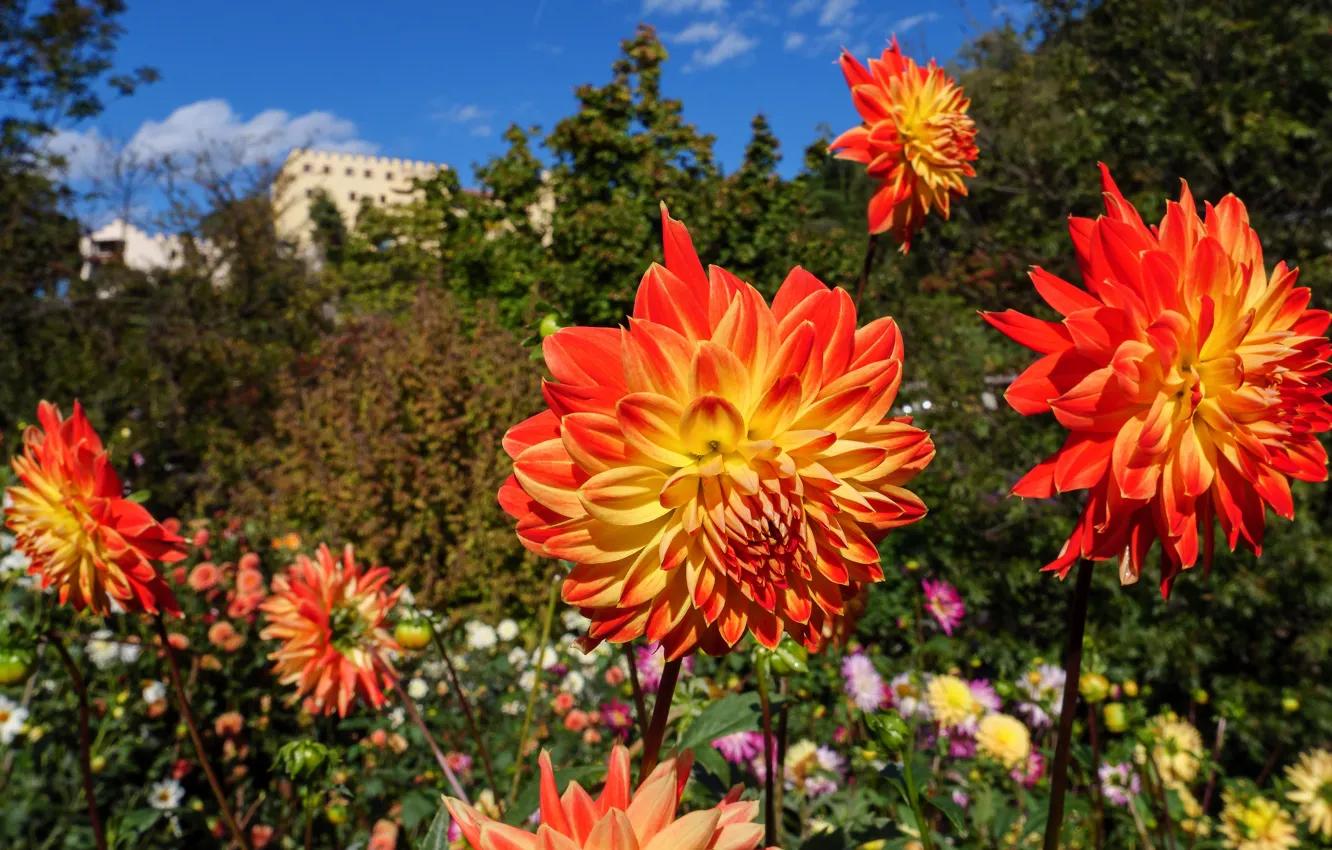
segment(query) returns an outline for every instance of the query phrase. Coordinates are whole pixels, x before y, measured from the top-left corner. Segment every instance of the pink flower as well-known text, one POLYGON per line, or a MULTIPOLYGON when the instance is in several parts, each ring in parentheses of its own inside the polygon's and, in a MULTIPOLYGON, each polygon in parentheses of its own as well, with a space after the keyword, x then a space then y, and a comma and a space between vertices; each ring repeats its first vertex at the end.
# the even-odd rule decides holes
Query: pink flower
POLYGON ((727 762, 737 765, 743 765, 761 753, 763 745, 763 737, 761 733, 741 731, 711 741, 711 745, 718 750, 727 762))
POLYGON ((884 681, 868 656, 857 652, 849 655, 844 659, 841 670, 844 680, 845 691, 859 709, 868 712, 877 710, 884 702, 884 681))
POLYGON ((603 704, 601 711, 603 721, 607 727, 621 739, 627 739, 634 722, 629 705, 613 697, 609 703, 603 704))
POLYGON ((969 688, 974 699, 989 712, 999 711, 1002 707, 1002 701, 992 685, 986 679, 978 679, 969 681, 969 688))
MULTIPOLYGON (((655 692, 659 688, 665 665, 665 654, 660 644, 656 643, 651 643, 636 649, 636 665, 642 688, 646 692, 655 692)), ((693 657, 685 657, 681 671, 682 676, 691 673, 693 665, 693 657)))
POLYGON ((965 607, 958 591, 951 585, 944 581, 931 581, 927 579, 922 582, 926 600, 926 608, 935 618, 946 634, 951 636, 954 630, 960 623, 965 613, 965 607))
POLYGON ((209 562, 201 562, 191 571, 188 578, 188 583, 192 590, 202 593, 216 586, 219 580, 220 576, 216 566, 209 562))
POLYGON ((1010 774, 1013 779, 1028 788, 1034 787, 1043 775, 1045 762, 1042 754, 1034 750, 1029 753, 1026 764, 1013 769, 1010 774))

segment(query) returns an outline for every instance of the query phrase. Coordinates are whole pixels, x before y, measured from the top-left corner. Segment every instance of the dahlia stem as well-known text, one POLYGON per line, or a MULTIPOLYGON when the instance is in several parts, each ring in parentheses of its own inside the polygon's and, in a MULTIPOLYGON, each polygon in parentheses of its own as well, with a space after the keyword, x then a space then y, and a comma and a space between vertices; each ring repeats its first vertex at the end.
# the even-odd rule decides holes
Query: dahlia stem
POLYGON ((919 790, 916 786, 913 766, 916 749, 915 727, 913 725, 911 740, 908 748, 903 754, 903 777, 908 795, 908 799, 924 850, 933 850, 933 839, 931 826, 924 816, 923 806, 921 804, 919 790))
MULTIPOLYGON (((789 703, 786 699, 789 691, 789 684, 787 678, 781 678, 779 691, 783 700, 779 710, 777 729, 775 761, 775 770, 776 774, 774 810, 779 815, 776 820, 776 835, 773 844, 781 845, 784 835, 784 824, 780 815, 784 810, 784 801, 785 761, 788 745, 789 703)), ((807 795, 801 795, 802 812, 806 807, 808 802, 807 795)), ((802 838, 808 819, 802 816, 801 821, 802 838)))
POLYGON ((482 762, 491 789, 497 793, 499 787, 495 779, 490 757, 476 723, 473 712, 464 692, 455 668, 440 636, 430 618, 426 617, 433 641, 448 671, 451 681, 482 762))
POLYGON ((654 708, 648 732, 644 739, 644 749, 639 772, 639 784, 641 785, 657 766, 673 698, 683 659, 666 661, 654 704, 654 708))
POLYGON ((313 846, 313 807, 307 804, 305 814, 304 837, 304 846, 305 850, 312 850, 313 846))
POLYGON ((645 739, 649 728, 649 721, 644 694, 638 673, 632 643, 624 643, 623 650, 628 666, 628 675, 631 683, 633 696, 635 704, 640 737, 645 739))
POLYGON ((777 824, 775 790, 774 740, 770 707, 770 698, 767 677, 767 659, 760 658, 756 666, 758 690, 760 702, 764 750, 764 780, 765 846, 776 846, 777 824))
POLYGON ((248 837, 238 824, 226 799, 225 793, 209 760, 186 692, 162 614, 154 616, 154 623, 160 639, 177 697, 178 705, 188 730, 198 758, 220 807, 223 818, 237 843, 245 850, 253 850, 248 837))
POLYGON ((542 633, 536 657, 533 683, 529 697, 518 743, 518 748, 515 758, 514 774, 507 805, 512 806, 518 795, 525 755, 527 739, 544 668, 544 655, 548 644, 553 617, 559 593, 560 582, 556 579, 551 585, 543 624, 542 633))
POLYGON ((60 638, 53 633, 48 633, 48 638, 57 651, 69 675, 77 695, 79 711, 80 768, 82 776, 83 787, 94 837, 98 850, 107 850, 107 843, 103 824, 97 806, 91 763, 91 749, 89 723, 89 708, 85 680, 60 638))
POLYGON ((1093 564, 1085 559, 1079 562, 1075 592, 1069 620, 1065 659, 1066 681, 1061 705, 1060 720, 1052 776, 1050 805, 1043 846, 1044 850, 1059 850, 1060 841, 1064 819, 1064 806, 1068 783, 1068 767, 1071 749, 1072 731, 1077 700, 1082 657, 1082 647, 1087 615, 1093 564))
POLYGON ((1092 755, 1092 765, 1090 786, 1094 803, 1094 820, 1093 841, 1095 850, 1101 850, 1104 844, 1104 816, 1103 795, 1101 790, 1099 774, 1101 761, 1096 706, 1089 702, 1087 706, 1088 710, 1088 726, 1092 755))
POLYGON ((456 797, 465 803, 469 803, 469 799, 448 763, 447 758, 424 722, 414 702, 403 690, 400 683, 396 679, 393 685, 395 691, 402 702, 410 718, 421 732, 443 772, 456 797))
POLYGON ((878 234, 870 234, 856 294, 854 305, 858 310, 865 290, 875 257, 879 238, 878 234))
POLYGON ((1208 809, 1214 789, 1216 776, 1216 767, 1223 745, 1226 726, 1226 717, 1221 717, 1218 722, 1214 747, 1212 753, 1208 780, 1201 803, 1201 807, 1204 812, 1208 809))

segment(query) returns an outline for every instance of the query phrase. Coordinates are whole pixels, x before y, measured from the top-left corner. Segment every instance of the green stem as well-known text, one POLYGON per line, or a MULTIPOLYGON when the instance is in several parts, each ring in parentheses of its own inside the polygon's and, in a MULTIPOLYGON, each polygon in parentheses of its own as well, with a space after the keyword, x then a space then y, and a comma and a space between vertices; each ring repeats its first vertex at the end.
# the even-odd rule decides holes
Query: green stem
POLYGON ((903 767, 904 779, 910 804, 924 850, 933 850, 932 831, 929 824, 925 819, 919 793, 915 783, 913 762, 916 749, 914 727, 909 749, 903 753, 903 767))
POLYGON ((489 754, 474 718, 471 707, 464 693, 459 677, 442 640, 431 619, 426 617, 433 641, 448 671, 452 685, 462 709, 482 762, 490 787, 497 792, 499 788, 494 776, 492 764, 489 754))
POLYGON ((764 747, 764 776, 765 846, 775 846, 777 829, 777 815, 775 801, 775 772, 773 746, 773 735, 766 659, 760 658, 756 666, 758 690, 760 701, 764 747))
POLYGON ((534 680, 527 705, 516 754, 513 779, 507 805, 512 806, 517 798, 525 755, 525 748, 543 672, 545 651, 548 644, 552 622, 561 583, 557 578, 551 585, 541 636, 535 662, 534 680))

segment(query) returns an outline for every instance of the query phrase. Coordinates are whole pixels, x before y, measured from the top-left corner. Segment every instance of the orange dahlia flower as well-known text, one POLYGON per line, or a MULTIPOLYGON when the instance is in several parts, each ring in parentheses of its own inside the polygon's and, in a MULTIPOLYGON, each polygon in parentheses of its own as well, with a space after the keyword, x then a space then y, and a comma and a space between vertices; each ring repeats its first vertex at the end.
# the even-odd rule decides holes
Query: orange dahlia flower
POLYGON ((8 525, 15 533, 16 547, 30 558, 29 574, 39 575, 42 588, 57 587, 59 602, 103 616, 111 612, 113 601, 126 611, 181 614, 176 598, 153 562, 171 563, 184 559, 183 539, 163 527, 141 505, 124 498, 122 483, 112 467, 106 450, 77 401, 70 418, 64 419, 55 406, 43 400, 38 409, 39 427, 29 427, 24 436, 24 452, 11 460, 20 485, 6 490, 13 504, 5 510, 8 525))
POLYGON ((1231 194, 1200 218, 1186 183, 1158 226, 1147 227, 1101 166, 1107 215, 1095 220, 1072 218, 1070 228, 1086 289, 1080 289, 1036 267, 1031 276, 1036 288, 1063 321, 1042 321, 1011 310, 984 317, 1012 339, 1044 355, 1008 388, 1006 400, 1024 416, 1050 411, 1070 432, 1063 447, 1021 479, 1012 491, 1022 497, 1046 497, 1069 490, 1090 489, 1088 502, 1070 539, 1048 569, 1065 575, 1077 558, 1118 559, 1122 582, 1137 581, 1143 560, 1157 537, 1162 541, 1162 593, 1167 594, 1178 571, 1193 566, 1200 555, 1210 568, 1216 517, 1232 551, 1239 544, 1261 555, 1266 505, 1288 520, 1294 516, 1289 480, 1326 481, 1327 455, 1315 435, 1332 428, 1332 408, 1328 404, 1329 313, 1307 309, 1311 291, 1295 286, 1297 271, 1279 262, 1268 275, 1259 242, 1242 203, 1231 194))
POLYGON ((273 577, 271 594, 260 607, 269 621, 260 638, 281 641, 281 646, 270 655, 282 684, 296 684, 293 701, 311 692, 318 707, 331 715, 335 692, 337 712, 343 717, 358 695, 376 708, 387 702, 382 689, 391 687, 397 678, 387 653, 400 650, 383 623, 397 601, 401 588, 390 594, 382 591, 390 572, 385 566, 363 570, 354 560, 352 545, 347 545, 339 563, 325 544, 320 546, 314 561, 302 554, 285 574, 273 577))
POLYGON ((880 183, 867 208, 870 234, 890 233, 905 254, 914 235, 934 208, 947 220, 951 195, 967 195, 964 178, 976 176, 971 164, 978 156, 975 124, 967 114, 970 102, 955 81, 932 61, 927 67, 920 67, 910 58, 902 55, 895 37, 879 59, 870 59, 868 69, 844 50, 839 62, 864 123, 843 133, 829 145, 837 157, 865 164, 869 176, 880 183))
POLYGON ((739 785, 714 809, 696 811, 677 818, 676 813, 693 761, 689 754, 661 763, 635 792, 630 781, 630 757, 623 745, 613 748, 605 787, 595 800, 574 780, 560 796, 548 755, 543 751, 540 757, 540 823, 535 834, 493 820, 462 801, 446 796, 445 804, 463 836, 475 850, 755 850, 763 839, 763 826, 752 822, 759 813, 758 801, 739 801, 739 785))
POLYGON ((549 409, 514 427, 503 439, 515 470, 499 492, 500 504, 518 520, 518 536, 531 551, 576 564, 562 586, 563 598, 592 620, 584 647, 647 636, 675 660, 699 647, 714 655, 726 654, 748 631, 772 648, 787 631, 815 651, 827 640, 861 586, 883 579, 875 543, 891 529, 920 519, 926 506, 903 486, 934 457, 931 439, 906 418, 888 418, 901 379, 903 342, 893 319, 883 317, 857 330, 854 306, 844 289, 830 289, 802 268, 792 270, 770 307, 755 288, 716 266, 705 273, 683 224, 670 218, 662 205, 666 267, 652 264, 642 281, 627 329, 567 328, 544 339, 544 359, 556 380, 543 385, 549 409))

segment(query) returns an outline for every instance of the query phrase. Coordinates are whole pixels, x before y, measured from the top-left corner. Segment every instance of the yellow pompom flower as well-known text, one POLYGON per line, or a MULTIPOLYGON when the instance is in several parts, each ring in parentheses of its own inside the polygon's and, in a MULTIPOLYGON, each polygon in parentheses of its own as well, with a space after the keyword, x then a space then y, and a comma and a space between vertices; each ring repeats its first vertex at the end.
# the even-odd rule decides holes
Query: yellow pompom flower
POLYGON ((1200 769, 1204 743, 1196 727, 1169 711, 1149 723, 1149 731, 1155 743, 1152 749, 1152 758, 1162 781, 1168 784, 1173 782, 1188 783, 1195 779, 1200 769))
POLYGON ((976 736, 976 743, 979 750, 997 760, 1007 768, 1012 769, 1025 764, 1031 751, 1031 739, 1027 727, 1019 720, 1009 715, 998 713, 991 713, 980 721, 976 736))
POLYGON ((958 677, 949 675, 941 675, 933 678, 929 684, 927 692, 927 699, 935 720, 942 726, 960 726, 974 719, 979 712, 980 707, 968 683, 958 677))
POLYGON ((1287 768, 1287 777, 1295 789, 1287 793, 1287 799, 1299 805, 1299 818, 1306 823, 1311 833, 1321 834, 1326 837, 1332 837, 1332 752, 1319 749, 1302 755, 1298 764, 1287 768))
POLYGON ((1286 850, 1299 846, 1295 828, 1288 815, 1276 803, 1261 796, 1254 796, 1247 799, 1228 793, 1224 796, 1225 804, 1222 814, 1221 831, 1225 838, 1224 846, 1232 850, 1286 850))

